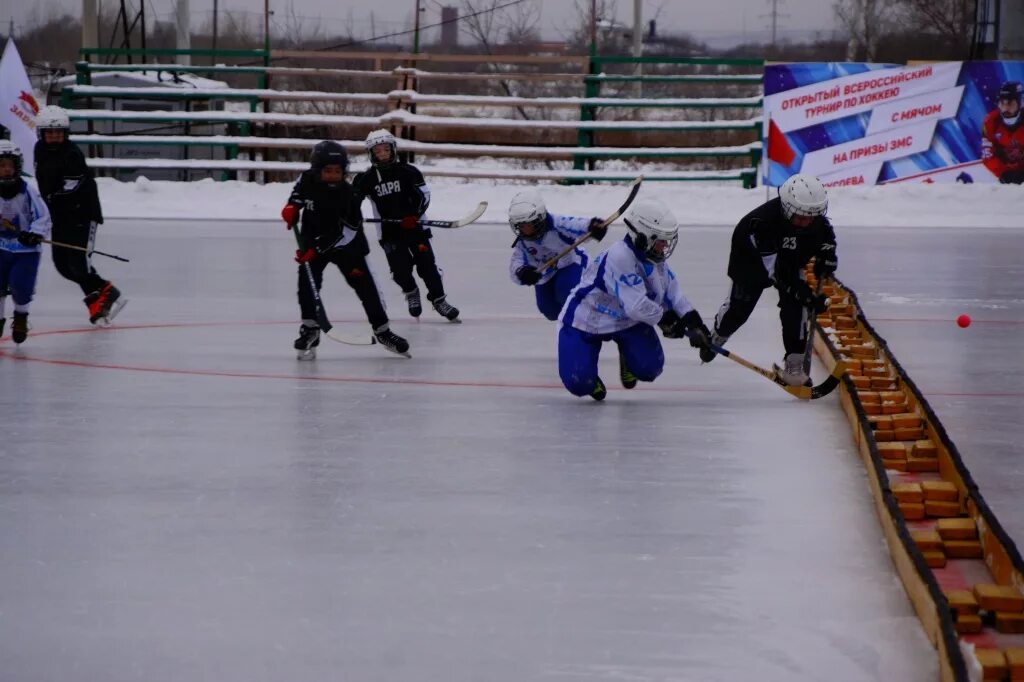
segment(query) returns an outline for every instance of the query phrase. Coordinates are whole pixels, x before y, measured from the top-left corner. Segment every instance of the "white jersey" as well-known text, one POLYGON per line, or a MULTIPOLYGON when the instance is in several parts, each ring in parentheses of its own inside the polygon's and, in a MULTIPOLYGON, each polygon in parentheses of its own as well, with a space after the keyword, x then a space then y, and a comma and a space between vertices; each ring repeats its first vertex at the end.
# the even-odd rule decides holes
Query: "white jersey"
POLYGON ((672 309, 681 317, 694 309, 682 292, 677 278, 666 263, 653 263, 642 258, 627 237, 611 246, 608 250, 594 258, 585 271, 580 282, 567 299, 560 315, 561 323, 592 334, 607 334, 617 332, 642 323, 656 325, 666 311, 672 309))
POLYGON ((18 253, 42 252, 42 245, 24 246, 16 238, 15 231, 30 231, 40 235, 45 239, 49 239, 51 232, 51 220, 49 211, 36 188, 22 181, 22 189, 11 199, 0 198, 0 250, 18 253))
MULTIPOLYGON (((591 218, 548 214, 548 228, 541 239, 534 241, 520 238, 516 241, 510 263, 510 277, 515 284, 522 284, 514 273, 522 266, 529 265, 539 269, 542 264, 555 257, 572 244, 588 230, 591 218)), ((587 257, 584 251, 578 247, 571 251, 545 272, 537 284, 544 284, 556 275, 558 270, 577 263, 586 266, 587 257)))

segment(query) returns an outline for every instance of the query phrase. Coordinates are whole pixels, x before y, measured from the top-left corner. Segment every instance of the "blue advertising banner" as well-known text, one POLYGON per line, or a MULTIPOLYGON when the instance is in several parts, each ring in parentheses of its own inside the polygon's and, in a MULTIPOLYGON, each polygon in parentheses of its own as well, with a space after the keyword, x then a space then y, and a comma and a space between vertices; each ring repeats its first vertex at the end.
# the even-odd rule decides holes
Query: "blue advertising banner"
POLYGON ((909 66, 859 63, 817 63, 766 65, 764 83, 765 185, 778 186, 794 173, 803 172, 818 176, 826 186, 869 185, 903 181, 987 183, 1024 181, 1024 128, 1020 115, 1021 84, 1024 80, 1024 62, 942 62, 909 66))

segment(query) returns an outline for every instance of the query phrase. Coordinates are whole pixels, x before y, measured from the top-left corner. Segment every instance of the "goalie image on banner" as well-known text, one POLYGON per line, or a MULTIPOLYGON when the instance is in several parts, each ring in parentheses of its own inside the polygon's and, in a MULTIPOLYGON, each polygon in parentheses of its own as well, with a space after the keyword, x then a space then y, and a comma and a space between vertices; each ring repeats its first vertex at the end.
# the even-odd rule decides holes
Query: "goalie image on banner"
POLYGON ((1024 80, 1024 62, 943 62, 909 66, 857 63, 819 63, 768 65, 765 69, 765 149, 764 184, 777 187, 798 171, 818 176, 826 186, 870 185, 904 181, 980 183, 1008 183, 1024 181, 1024 129, 1020 115, 1021 84, 1024 80))

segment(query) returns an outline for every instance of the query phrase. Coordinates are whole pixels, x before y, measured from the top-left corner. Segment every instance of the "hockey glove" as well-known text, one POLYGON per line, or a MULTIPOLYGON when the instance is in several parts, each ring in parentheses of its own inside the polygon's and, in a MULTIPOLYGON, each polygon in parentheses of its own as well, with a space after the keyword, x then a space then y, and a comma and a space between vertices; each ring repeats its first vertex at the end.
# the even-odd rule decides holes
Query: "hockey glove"
POLYGON ((403 216, 399 221, 400 228, 408 230, 415 229, 419 224, 419 216, 413 215, 408 216, 403 216))
POLYGON ((837 268, 838 262, 835 243, 831 242, 825 242, 820 248, 815 257, 814 269, 813 270, 815 275, 818 280, 830 279, 834 274, 837 268))
POLYGON ((316 258, 317 254, 315 249, 310 248, 304 250, 300 249, 296 251, 295 261, 300 264, 307 263, 316 258))
POLYGON ((699 313, 695 310, 692 310, 680 319, 685 325, 685 332, 688 337, 691 347, 703 350, 709 348, 711 333, 704 323, 699 313))
POLYGON ((781 294, 797 302, 804 307, 811 309, 816 315, 824 313, 828 307, 828 297, 822 294, 816 294, 804 281, 797 281, 797 282, 785 284, 779 284, 778 287, 781 294))
POLYGON ((595 216, 590 221, 588 228, 591 238, 599 242, 606 236, 608 230, 608 226, 604 224, 604 220, 595 216))
POLYGON ((524 265, 519 268, 515 271, 515 275, 523 285, 531 286, 536 284, 542 278, 541 274, 534 266, 524 265))
POLYGON ((683 338, 685 335, 686 325, 682 318, 673 310, 667 310, 658 322, 658 326, 666 338, 683 338))
POLYGON ((1000 183, 1005 184, 1024 184, 1024 170, 1006 170, 1000 176, 1000 183))
POLYGON ((20 231, 17 236, 17 240, 23 245, 27 247, 33 247, 39 245, 43 240, 43 235, 29 231, 20 231))
POLYGON ((298 205, 289 203, 282 209, 281 214, 282 219, 286 222, 287 229, 291 230, 293 226, 297 223, 299 217, 300 209, 298 205))

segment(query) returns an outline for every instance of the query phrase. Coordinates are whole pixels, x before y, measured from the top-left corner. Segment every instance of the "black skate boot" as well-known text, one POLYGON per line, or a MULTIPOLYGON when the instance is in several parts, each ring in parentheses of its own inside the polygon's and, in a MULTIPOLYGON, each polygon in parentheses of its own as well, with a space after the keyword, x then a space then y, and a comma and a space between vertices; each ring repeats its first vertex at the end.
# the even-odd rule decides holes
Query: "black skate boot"
POLYGON ((316 357, 316 348, 319 344, 320 334, 320 330, 317 326, 303 324, 300 328, 299 333, 299 337, 295 340, 294 345, 299 360, 314 360, 316 357))
POLYGON ((374 330, 374 337, 378 343, 391 352, 408 357, 412 357, 409 353, 409 344, 407 340, 391 331, 388 324, 384 324, 374 330))
POLYGON ((432 301, 432 303, 434 310, 451 322, 456 323, 462 322, 458 318, 460 313, 458 309, 447 302, 445 295, 432 301))
POLYGON ((595 401, 603 401, 607 394, 606 387, 600 377, 596 377, 596 384, 590 395, 595 401))
POLYGON ((12 339, 15 344, 21 344, 26 340, 28 333, 28 313, 23 313, 15 312, 13 316, 12 329, 12 339))
POLYGON ((5 324, 6 322, 6 318, 0 317, 0 338, 2 338, 5 324))
POLYGON ((629 368, 623 355, 620 350, 619 358, 620 380, 623 387, 628 390, 636 387, 638 381, 636 377, 629 368))
POLYGON ((422 306, 419 288, 416 288, 409 292, 403 292, 407 303, 409 313, 412 317, 416 318, 420 317, 422 310, 422 306))
POLYGON ((126 299, 122 298, 121 293, 115 286, 108 282, 103 288, 86 298, 87 302, 92 295, 98 296, 89 304, 90 312, 90 322, 104 326, 109 326, 126 303, 126 299))

